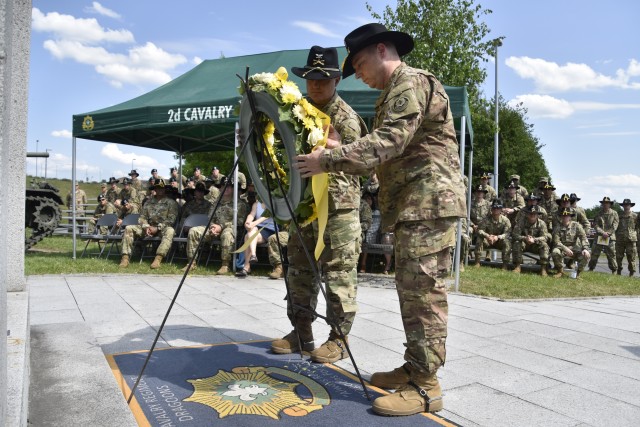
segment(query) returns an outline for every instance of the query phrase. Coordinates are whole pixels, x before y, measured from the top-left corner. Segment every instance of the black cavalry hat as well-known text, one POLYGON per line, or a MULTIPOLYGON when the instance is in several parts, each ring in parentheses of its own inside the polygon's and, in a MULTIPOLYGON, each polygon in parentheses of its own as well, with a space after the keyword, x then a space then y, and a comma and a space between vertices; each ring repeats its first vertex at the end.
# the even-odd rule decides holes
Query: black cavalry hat
POLYGON ((570 199, 573 203, 575 201, 579 201, 582 199, 580 198, 575 194, 577 193, 571 193, 570 195, 570 199))
POLYGON ((491 209, 501 209, 504 207, 502 202, 500 199, 496 199, 492 202, 491 209))
POLYGON ((207 194, 209 194, 209 190, 206 188, 206 184, 202 182, 197 182, 194 191, 198 191, 202 192, 206 195, 207 194))
POLYGON ((561 216, 575 216, 575 210, 572 208, 564 208, 560 213, 561 216))
POLYGON ((153 184, 152 188, 155 189, 164 189, 169 186, 167 186, 165 180, 161 178, 155 179, 151 178, 153 179, 153 184))
POLYGON ((114 177, 110 177, 108 183, 109 184, 117 184, 120 182, 114 177))
POLYGON ((336 48, 325 48, 315 45, 311 47, 308 55, 307 64, 303 67, 292 67, 291 70, 295 75, 304 79, 313 80, 325 80, 337 78, 341 75, 338 58, 338 54, 336 48))
POLYGON ((566 194, 562 194, 562 195, 560 198, 556 199, 556 203, 559 205, 560 205, 564 202, 570 202, 571 200, 571 199, 570 195, 565 193, 566 194))
POLYGON ((480 184, 475 187, 474 188, 474 192, 482 192, 486 194, 488 193, 488 190, 480 184))
POLYGON ((132 169, 130 173, 127 175, 131 176, 134 176, 134 174, 137 178, 139 175, 135 169, 132 169))
POLYGON ((620 202, 620 206, 623 206, 628 205, 632 207, 635 206, 635 203, 632 203, 630 199, 626 198, 626 200, 625 198, 621 204, 620 202))
POLYGON ((384 25, 377 23, 370 23, 362 26, 354 30, 346 36, 344 41, 348 54, 344 61, 342 77, 346 78, 355 73, 352 63, 353 57, 363 49, 373 44, 385 41, 389 41, 395 45, 398 55, 401 56, 408 54, 413 50, 414 46, 413 38, 409 34, 398 31, 389 31, 384 25))
POLYGON ((613 205, 613 203, 611 199, 607 196, 606 196, 602 198, 604 199, 598 203, 602 204, 607 203, 608 203, 612 205, 613 205))

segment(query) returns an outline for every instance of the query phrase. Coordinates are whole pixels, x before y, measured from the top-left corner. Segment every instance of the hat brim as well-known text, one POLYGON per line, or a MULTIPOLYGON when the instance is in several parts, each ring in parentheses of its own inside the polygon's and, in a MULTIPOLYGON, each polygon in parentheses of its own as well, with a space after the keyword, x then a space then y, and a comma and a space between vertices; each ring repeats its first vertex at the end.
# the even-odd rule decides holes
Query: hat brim
POLYGON ((608 204, 613 204, 613 201, 607 201, 604 200, 599 202, 601 204, 610 203, 608 204))
POLYGON ((398 31, 388 31, 378 33, 363 41, 357 49, 351 50, 345 59, 342 72, 342 77, 346 78, 355 73, 352 63, 353 58, 362 50, 370 45, 385 41, 393 43, 399 56, 401 57, 411 52, 414 47, 414 40, 409 34, 398 31))
POLYGON ((632 207, 635 206, 635 203, 621 203, 620 206, 623 206, 628 205, 632 207))
POLYGON ((306 67, 301 68, 299 67, 292 67, 291 69, 292 73, 301 78, 307 80, 328 80, 337 78, 342 76, 340 70, 332 71, 334 70, 328 70, 322 71, 317 69, 313 69, 306 67))

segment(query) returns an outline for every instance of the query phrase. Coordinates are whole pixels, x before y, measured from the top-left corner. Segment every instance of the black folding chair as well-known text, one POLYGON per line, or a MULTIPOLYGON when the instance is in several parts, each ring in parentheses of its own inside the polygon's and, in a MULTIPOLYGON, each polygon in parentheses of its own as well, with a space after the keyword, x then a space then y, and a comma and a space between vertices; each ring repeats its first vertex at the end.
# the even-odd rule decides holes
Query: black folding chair
POLYGON ((104 249, 102 243, 106 246, 106 237, 113 229, 117 220, 117 214, 104 214, 96 223, 94 233, 86 233, 80 234, 80 240, 86 240, 86 244, 80 257, 84 257, 87 253, 87 249, 90 243, 97 243, 99 251, 88 254, 101 256, 104 249), (102 227, 107 227, 109 230, 107 234, 102 234, 100 231, 102 227))
MULTIPOLYGON (((175 236, 173 240, 172 249, 172 255, 170 261, 170 265, 176 257, 176 254, 179 251, 180 245, 185 245, 185 253, 186 251, 186 246, 188 243, 188 234, 190 229, 194 227, 202 226, 203 227, 207 225, 209 221, 209 216, 206 214, 192 214, 186 218, 180 230, 175 236)), ((179 259, 185 259, 189 260, 187 256, 183 257, 177 257, 179 259)))
POLYGON ((105 247, 110 243, 109 250, 106 257, 107 259, 110 257, 113 247, 115 246, 117 251, 114 255, 120 255, 121 253, 120 247, 119 245, 123 238, 124 233, 126 226, 131 225, 138 225, 138 220, 141 214, 130 214, 124 217, 119 227, 114 227, 113 232, 106 236, 106 240, 105 247))

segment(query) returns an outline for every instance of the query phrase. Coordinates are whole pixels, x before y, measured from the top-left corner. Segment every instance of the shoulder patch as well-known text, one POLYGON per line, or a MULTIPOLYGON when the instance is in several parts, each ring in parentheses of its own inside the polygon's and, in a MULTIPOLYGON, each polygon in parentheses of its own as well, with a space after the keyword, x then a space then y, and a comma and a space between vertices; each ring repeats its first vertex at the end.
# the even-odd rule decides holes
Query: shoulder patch
POLYGON ((405 96, 401 96, 395 100, 392 108, 394 112, 399 113, 397 112, 401 112, 405 110, 409 102, 408 98, 405 96))

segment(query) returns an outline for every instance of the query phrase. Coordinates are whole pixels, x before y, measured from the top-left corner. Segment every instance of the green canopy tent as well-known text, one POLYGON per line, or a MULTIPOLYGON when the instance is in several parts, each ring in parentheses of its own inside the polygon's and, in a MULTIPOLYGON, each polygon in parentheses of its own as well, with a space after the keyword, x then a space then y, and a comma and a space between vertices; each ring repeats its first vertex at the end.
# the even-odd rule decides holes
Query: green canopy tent
MULTIPOLYGON (((307 62, 308 49, 282 51, 204 61, 193 69, 157 89, 125 102, 110 107, 73 116, 72 180, 75 186, 76 138, 115 143, 171 151, 181 156, 187 153, 202 151, 234 150, 235 125, 238 119, 236 107, 241 99, 238 90, 240 83, 238 75, 245 79, 247 66, 250 74, 262 72, 275 72, 281 65, 287 69, 290 79, 298 84, 301 91, 305 92, 305 82, 290 72, 291 66, 303 66, 307 62)), ((372 119, 379 92, 352 77, 339 82, 338 91, 342 98, 366 120, 372 119)), ((462 160, 466 146, 472 149, 473 134, 466 88, 445 86, 460 142, 462 160)), ((338 53, 340 58, 346 57, 346 49, 340 46, 338 53)))

